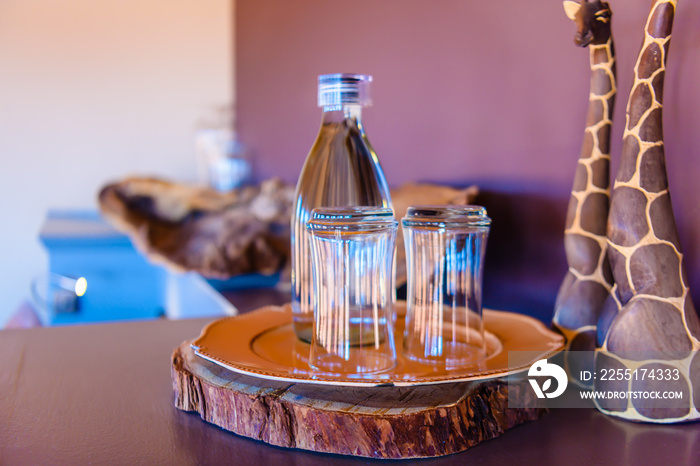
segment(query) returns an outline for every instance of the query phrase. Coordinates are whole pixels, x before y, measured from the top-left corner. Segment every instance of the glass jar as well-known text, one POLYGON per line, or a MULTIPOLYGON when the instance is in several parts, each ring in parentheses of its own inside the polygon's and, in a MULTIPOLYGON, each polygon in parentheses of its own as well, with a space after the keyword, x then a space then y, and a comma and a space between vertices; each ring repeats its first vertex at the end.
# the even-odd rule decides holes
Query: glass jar
POLYGON ((221 192, 226 192, 240 187, 248 181, 251 175, 251 163, 247 147, 240 141, 234 128, 234 117, 233 106, 222 106, 211 110, 206 116, 199 121, 195 137, 200 179, 212 188, 221 192))

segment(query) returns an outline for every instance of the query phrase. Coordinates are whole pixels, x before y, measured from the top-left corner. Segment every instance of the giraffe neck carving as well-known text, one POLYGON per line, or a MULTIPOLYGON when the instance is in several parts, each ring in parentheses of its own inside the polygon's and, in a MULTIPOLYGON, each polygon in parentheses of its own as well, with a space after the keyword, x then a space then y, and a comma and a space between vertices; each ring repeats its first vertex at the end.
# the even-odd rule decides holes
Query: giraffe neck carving
MULTIPOLYGON (((607 229, 609 258, 615 285, 615 313, 605 317, 602 346, 596 357, 596 366, 626 370, 642 367, 663 370, 678 370, 681 375, 675 388, 684 393, 683 400, 667 410, 629 399, 616 404, 596 403, 603 412, 629 419, 658 422, 676 422, 700 419, 700 357, 700 323, 689 292, 678 233, 673 213, 666 170, 662 122, 664 78, 676 5, 676 0, 654 0, 644 30, 644 41, 634 69, 634 79, 628 103, 620 163, 613 190, 607 229)), ((630 382, 630 386, 638 390, 658 388, 650 380, 630 382)), ((610 389, 604 381, 594 381, 597 390, 610 389)))
MULTIPOLYGON (((634 81, 627 108, 627 116, 619 170, 616 178, 608 226, 610 258, 619 298, 623 307, 636 296, 649 296, 670 304, 684 314, 691 314, 684 309, 692 306, 682 263, 682 253, 668 188, 662 127, 662 112, 663 84, 676 0, 655 0, 646 25, 643 45, 635 66, 634 81)), ((697 316, 693 310, 691 319, 697 316)))
POLYGON ((615 54, 611 29, 611 12, 607 4, 599 1, 582 3, 564 2, 568 16, 578 25, 574 42, 578 45, 589 48, 591 75, 588 111, 583 141, 568 207, 565 233, 565 250, 569 268, 560 288, 555 305, 553 324, 567 339, 567 348, 574 350, 594 350, 596 326, 603 304, 609 295, 612 284, 612 277, 606 257, 607 244, 606 231, 610 192, 609 171, 611 125, 616 92, 615 54))

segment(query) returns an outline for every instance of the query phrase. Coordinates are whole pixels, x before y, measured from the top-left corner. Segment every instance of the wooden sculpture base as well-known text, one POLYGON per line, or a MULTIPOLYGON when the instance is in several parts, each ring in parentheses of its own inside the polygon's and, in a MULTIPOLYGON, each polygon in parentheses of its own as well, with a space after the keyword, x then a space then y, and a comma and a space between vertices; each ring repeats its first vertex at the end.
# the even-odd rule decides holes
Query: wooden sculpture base
POLYGON ((518 396, 534 396, 527 383, 509 386, 504 379, 498 379, 406 387, 339 387, 274 381, 235 373, 196 356, 187 341, 174 351, 172 358, 172 372, 175 406, 181 410, 198 412, 203 419, 231 432, 278 446, 330 453, 379 458, 412 458, 440 456, 460 452, 482 442, 499 436, 509 429, 526 421, 536 419, 547 411, 541 408, 507 409, 508 390, 518 390, 518 396))

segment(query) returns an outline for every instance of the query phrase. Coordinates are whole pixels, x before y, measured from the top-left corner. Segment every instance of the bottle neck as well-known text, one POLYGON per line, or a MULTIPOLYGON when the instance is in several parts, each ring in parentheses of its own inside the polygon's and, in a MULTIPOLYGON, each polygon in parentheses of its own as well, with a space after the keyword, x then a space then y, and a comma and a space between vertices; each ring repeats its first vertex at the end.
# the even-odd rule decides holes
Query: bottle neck
POLYGON ((341 123, 347 120, 357 121, 358 126, 361 119, 362 106, 357 104, 344 105, 332 106, 327 106, 323 108, 323 123, 341 123))

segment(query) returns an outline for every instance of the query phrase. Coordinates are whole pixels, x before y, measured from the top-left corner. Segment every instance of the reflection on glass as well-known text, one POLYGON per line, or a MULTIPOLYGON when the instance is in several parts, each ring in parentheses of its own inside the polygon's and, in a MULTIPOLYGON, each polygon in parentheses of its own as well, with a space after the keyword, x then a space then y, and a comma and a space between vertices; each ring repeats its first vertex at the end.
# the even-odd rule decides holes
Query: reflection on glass
POLYGON ((410 208, 402 221, 406 249, 408 282, 407 297, 407 309, 403 351, 405 356, 420 362, 450 367, 459 367, 479 360, 485 356, 485 347, 481 305, 483 260, 490 224, 484 208, 479 206, 416 206, 410 208))
POLYGON ((393 266, 396 232, 398 223, 393 217, 391 209, 371 207, 348 207, 344 208, 315 208, 307 227, 311 236, 314 282, 314 323, 309 364, 314 371, 327 374, 367 374, 391 369, 396 362, 393 332, 393 308, 395 300, 393 266))

